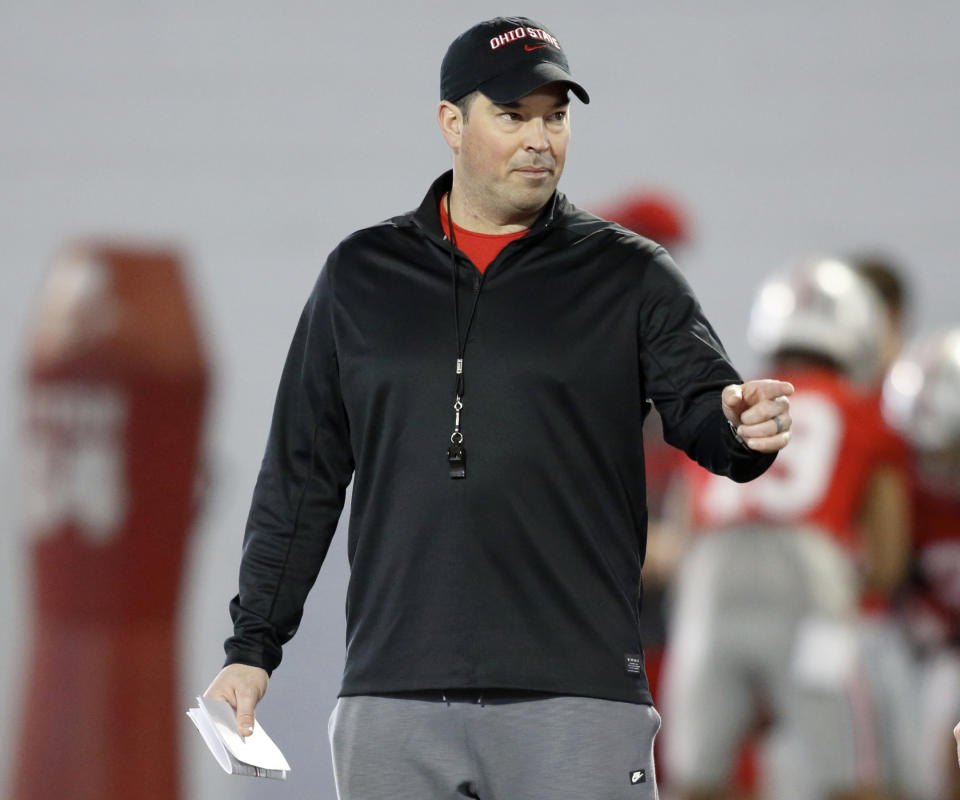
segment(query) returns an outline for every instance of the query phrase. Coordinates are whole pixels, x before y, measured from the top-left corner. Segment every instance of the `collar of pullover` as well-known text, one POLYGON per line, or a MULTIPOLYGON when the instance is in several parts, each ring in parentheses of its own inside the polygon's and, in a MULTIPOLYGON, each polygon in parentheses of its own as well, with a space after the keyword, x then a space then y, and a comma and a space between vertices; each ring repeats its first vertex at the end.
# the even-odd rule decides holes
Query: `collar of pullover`
MULTIPOLYGON (((399 225, 410 224, 418 226, 431 238, 442 245, 445 241, 445 236, 439 218, 438 209, 442 196, 452 188, 453 170, 448 170, 433 182, 420 205, 416 210, 396 220, 399 225)), ((567 210, 568 202, 562 193, 555 191, 523 239, 528 240, 556 225, 567 210)))

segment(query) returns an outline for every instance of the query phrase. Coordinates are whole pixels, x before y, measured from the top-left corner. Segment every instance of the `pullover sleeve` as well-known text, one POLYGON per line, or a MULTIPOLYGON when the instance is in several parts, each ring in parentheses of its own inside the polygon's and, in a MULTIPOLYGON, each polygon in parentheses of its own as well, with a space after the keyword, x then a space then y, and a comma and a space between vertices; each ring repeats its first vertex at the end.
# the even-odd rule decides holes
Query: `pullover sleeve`
POLYGON ((772 464, 775 456, 750 450, 735 437, 722 411, 721 390, 730 383, 742 383, 742 379, 730 362, 717 335, 705 317, 692 290, 666 251, 660 247, 653 255, 645 271, 639 323, 640 354, 648 398, 652 400, 662 418, 665 440, 711 471, 739 482, 749 481, 761 474, 772 464))
POLYGON ((334 299, 331 271, 333 256, 322 270, 297 326, 280 381, 268 441, 254 492, 245 533, 239 575, 239 592, 229 604, 235 633, 225 641, 226 663, 240 663, 263 667, 269 674, 280 663, 282 646, 295 634, 300 622, 306 597, 316 579, 337 525, 354 467, 347 417, 340 391, 337 354, 332 318, 334 299))

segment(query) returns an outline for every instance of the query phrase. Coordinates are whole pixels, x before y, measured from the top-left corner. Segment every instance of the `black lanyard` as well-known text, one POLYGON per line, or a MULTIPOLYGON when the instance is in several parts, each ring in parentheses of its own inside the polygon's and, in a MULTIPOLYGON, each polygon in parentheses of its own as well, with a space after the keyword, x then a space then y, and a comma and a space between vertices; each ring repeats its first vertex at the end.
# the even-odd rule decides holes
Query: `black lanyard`
POLYGON ((462 342, 460 334, 458 280, 454 226, 450 206, 450 194, 448 191, 446 198, 447 219, 449 228, 450 257, 453 275, 453 287, 457 351, 455 397, 453 407, 455 414, 455 422, 447 453, 451 479, 465 479, 466 451, 464 445, 464 438, 461 428, 461 412, 463 408, 464 384, 464 355, 483 285, 483 280, 485 273, 481 274, 467 326, 462 342))

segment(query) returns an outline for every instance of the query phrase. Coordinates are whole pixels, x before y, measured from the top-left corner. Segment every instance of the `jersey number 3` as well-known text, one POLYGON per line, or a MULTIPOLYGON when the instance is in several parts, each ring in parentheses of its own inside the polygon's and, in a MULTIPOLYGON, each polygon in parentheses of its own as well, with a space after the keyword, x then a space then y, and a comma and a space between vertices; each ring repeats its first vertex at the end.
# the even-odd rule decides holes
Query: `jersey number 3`
POLYGON ((838 455, 843 429, 843 422, 840 412, 826 396, 810 392, 791 399, 792 434, 790 444, 779 453, 773 465, 764 475, 749 483, 739 484, 715 475, 709 481, 702 501, 709 524, 717 526, 758 518, 779 521, 789 521, 802 518, 822 503, 830 486, 838 455))

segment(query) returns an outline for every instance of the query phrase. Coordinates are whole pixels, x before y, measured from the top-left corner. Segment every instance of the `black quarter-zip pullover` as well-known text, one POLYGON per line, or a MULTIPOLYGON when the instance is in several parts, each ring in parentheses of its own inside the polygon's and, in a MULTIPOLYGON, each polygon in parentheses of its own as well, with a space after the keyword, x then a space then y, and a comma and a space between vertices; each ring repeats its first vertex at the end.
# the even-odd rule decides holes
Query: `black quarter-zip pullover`
POLYGON ((274 416, 245 534, 239 592, 230 605, 236 633, 226 642, 227 661, 276 668, 283 644, 293 636, 341 514, 347 485, 354 480, 347 546, 351 570, 347 601, 347 648, 341 695, 439 688, 499 687, 650 703, 639 642, 640 572, 647 536, 641 427, 651 399, 662 416, 666 439, 711 470, 742 482, 760 474, 774 459, 739 445, 721 411, 721 388, 741 381, 688 285, 662 247, 613 223, 591 216, 555 193, 528 234, 505 247, 483 277, 458 253, 460 309, 471 309, 476 291, 482 291, 465 352, 462 426, 467 454, 466 478, 451 480, 447 454, 453 422, 456 359, 451 258, 436 209, 452 178, 449 171, 434 183, 419 209, 348 236, 330 255, 301 316, 281 379, 274 416))

